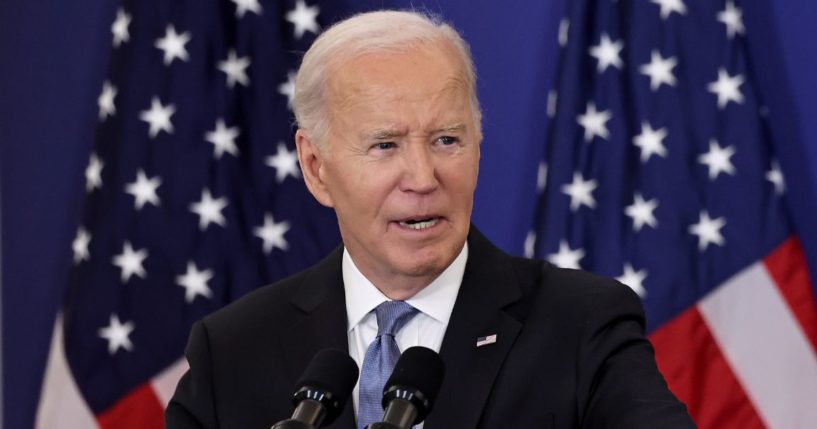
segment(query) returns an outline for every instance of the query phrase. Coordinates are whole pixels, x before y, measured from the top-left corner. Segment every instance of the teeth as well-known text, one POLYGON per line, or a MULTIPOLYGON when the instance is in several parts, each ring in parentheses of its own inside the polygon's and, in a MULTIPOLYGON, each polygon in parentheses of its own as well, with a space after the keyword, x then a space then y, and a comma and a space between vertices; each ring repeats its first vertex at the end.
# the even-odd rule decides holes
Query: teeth
POLYGON ((411 223, 404 221, 399 222, 401 226, 404 226, 414 230, 420 230, 432 227, 436 224, 438 219, 434 219, 426 220, 427 221, 413 222, 411 223))

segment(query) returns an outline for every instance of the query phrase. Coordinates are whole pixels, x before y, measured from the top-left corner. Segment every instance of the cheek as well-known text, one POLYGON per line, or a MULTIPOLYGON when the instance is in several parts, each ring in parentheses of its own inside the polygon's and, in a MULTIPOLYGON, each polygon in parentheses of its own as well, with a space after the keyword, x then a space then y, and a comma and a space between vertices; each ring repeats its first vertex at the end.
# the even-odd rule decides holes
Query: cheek
POLYGON ((457 197, 472 197, 476 186, 478 171, 478 158, 475 159, 472 155, 468 157, 464 157, 451 165, 446 171, 446 175, 448 180, 460 195, 457 197))
POLYGON ((335 187, 334 192, 337 209, 353 216, 359 220, 365 218, 369 220, 377 215, 390 196, 389 180, 387 176, 376 171, 362 169, 358 169, 353 172, 338 178, 340 186, 335 187))

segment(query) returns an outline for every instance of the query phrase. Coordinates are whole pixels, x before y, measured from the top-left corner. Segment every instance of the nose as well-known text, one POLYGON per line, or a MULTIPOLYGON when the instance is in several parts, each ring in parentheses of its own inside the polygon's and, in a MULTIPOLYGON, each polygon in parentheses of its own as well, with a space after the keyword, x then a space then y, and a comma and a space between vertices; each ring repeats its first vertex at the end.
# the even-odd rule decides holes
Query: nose
POLYGON ((404 153, 404 170, 400 188, 403 191, 424 194, 434 191, 438 185, 437 174, 433 155, 429 146, 418 142, 415 144, 410 144, 408 149, 404 153))

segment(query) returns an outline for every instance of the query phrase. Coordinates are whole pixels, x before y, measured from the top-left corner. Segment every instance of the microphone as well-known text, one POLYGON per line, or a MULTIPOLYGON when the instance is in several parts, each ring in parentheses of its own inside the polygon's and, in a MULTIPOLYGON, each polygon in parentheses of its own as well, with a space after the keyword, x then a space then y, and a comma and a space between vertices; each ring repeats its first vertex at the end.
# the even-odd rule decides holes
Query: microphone
POLYGON ((445 370, 443 361, 436 352, 428 348, 417 346, 406 349, 399 358, 390 377, 385 386, 382 404, 385 409, 383 421, 371 424, 368 429, 409 429, 413 426, 422 422, 431 410, 443 380, 445 370))
POLYGON ((291 419, 278 422, 270 429, 315 429, 332 423, 341 413, 354 387, 358 377, 358 368, 354 360, 345 352, 334 349, 325 349, 315 355, 296 385, 296 391, 293 397, 294 411, 291 419))

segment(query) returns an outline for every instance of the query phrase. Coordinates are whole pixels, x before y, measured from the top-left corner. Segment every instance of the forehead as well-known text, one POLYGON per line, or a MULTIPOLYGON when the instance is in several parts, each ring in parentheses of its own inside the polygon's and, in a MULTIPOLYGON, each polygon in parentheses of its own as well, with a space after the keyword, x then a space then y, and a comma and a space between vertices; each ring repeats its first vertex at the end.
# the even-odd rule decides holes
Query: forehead
POLYGON ((463 65, 453 49, 443 44, 423 44, 412 47, 400 52, 383 52, 363 54, 332 67, 328 84, 328 102, 336 113, 359 109, 376 110, 389 109, 397 104, 425 103, 446 100, 460 103, 468 97, 468 86, 463 65))

